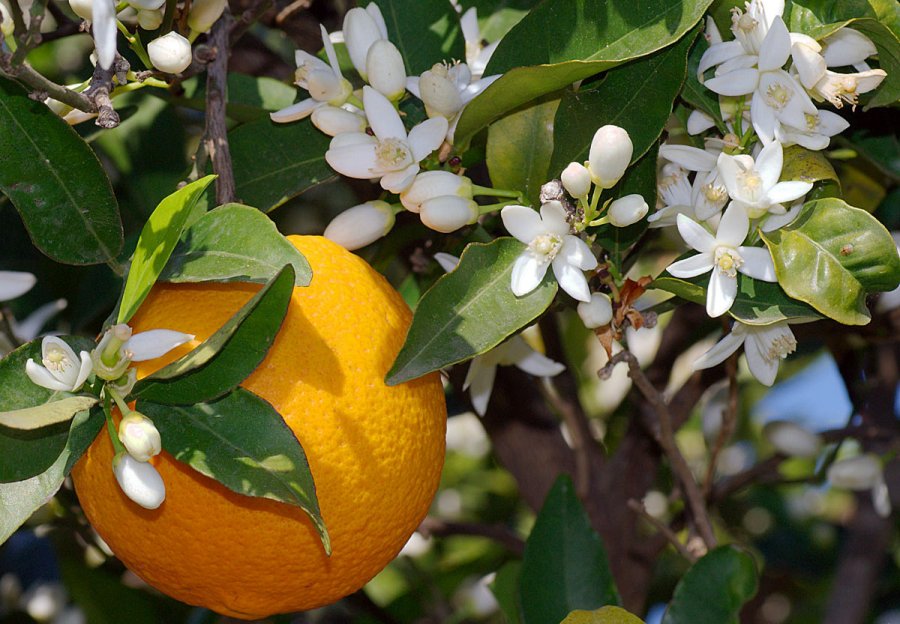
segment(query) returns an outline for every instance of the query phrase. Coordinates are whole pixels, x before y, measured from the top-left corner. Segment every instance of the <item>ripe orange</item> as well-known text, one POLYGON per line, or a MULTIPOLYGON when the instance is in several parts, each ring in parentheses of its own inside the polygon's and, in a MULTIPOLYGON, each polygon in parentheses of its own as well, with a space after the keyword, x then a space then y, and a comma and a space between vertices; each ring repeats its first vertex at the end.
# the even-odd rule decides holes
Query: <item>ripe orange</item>
MULTIPOLYGON (((334 549, 327 557, 312 525, 302 510, 279 502, 236 494, 164 453, 151 460, 166 481, 167 497, 161 508, 150 512, 134 504, 119 489, 111 467, 113 449, 104 430, 73 470, 75 488, 89 520, 120 559, 145 581, 179 600, 239 618, 254 619, 277 613, 305 610, 329 604, 360 588, 394 558, 426 513, 437 487, 444 455, 446 411, 441 383, 437 373, 396 387, 387 387, 382 381, 402 343, 412 315, 396 291, 364 261, 322 237, 290 237, 291 242, 307 256, 314 273, 308 288, 296 288, 283 326, 265 360, 242 385, 269 401, 282 415, 305 449, 317 489, 319 503, 334 549)), ((138 369, 144 376, 187 352, 219 328, 259 287, 246 284, 157 285, 131 323, 135 331, 165 327, 195 334, 196 341, 138 369)))

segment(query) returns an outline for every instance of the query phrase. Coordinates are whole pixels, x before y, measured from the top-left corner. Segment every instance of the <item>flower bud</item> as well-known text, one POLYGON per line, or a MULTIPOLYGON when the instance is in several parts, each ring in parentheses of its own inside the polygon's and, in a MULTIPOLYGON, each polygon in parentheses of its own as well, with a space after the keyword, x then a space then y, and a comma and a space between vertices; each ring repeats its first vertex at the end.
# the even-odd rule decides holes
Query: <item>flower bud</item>
POLYGON ((866 490, 872 488, 883 481, 882 467, 879 458, 871 454, 865 454, 854 457, 837 461, 829 467, 827 474, 829 480, 834 486, 853 490, 866 490))
POLYGON ((192 59, 192 51, 190 41, 173 31, 152 41, 147 46, 147 51, 153 66, 165 73, 178 74, 190 66, 192 59))
POLYGON ((364 116, 335 106, 327 105, 322 105, 315 108, 311 114, 311 120, 314 126, 324 133, 332 137, 342 133, 355 132, 364 132, 368 122, 364 116))
POLYGON ((366 68, 368 81, 371 86, 391 100, 396 100, 403 96, 406 90, 406 72, 403 59, 399 51, 394 44, 384 38, 373 43, 369 49, 366 58, 366 68))
POLYGON ((627 132, 623 128, 612 125, 606 125, 596 131, 592 140, 587 165, 593 182, 604 189, 613 187, 623 175, 630 162, 633 152, 633 144, 627 132))
POLYGON ((409 188, 400 194, 400 201, 406 209, 415 213, 419 213, 424 202, 433 198, 445 196, 458 196, 471 199, 473 195, 471 179, 448 171, 427 171, 417 175, 409 188))
POLYGON ((346 210, 333 219, 325 229, 324 236, 334 242, 351 251, 368 245, 387 234, 394 225, 395 217, 392 208, 387 202, 376 200, 363 203, 346 210))
POLYGON ((820 451, 822 444, 820 436, 805 429, 794 423, 787 421, 773 421, 766 424, 763 430, 763 434, 777 451, 782 454, 795 457, 815 457, 820 451))
POLYGON ((140 27, 145 30, 154 30, 160 27, 162 23, 164 15, 163 11, 159 9, 154 10, 139 10, 137 13, 137 20, 140 27))
POLYGON ((647 213, 649 209, 648 205, 642 196, 638 194, 632 194, 617 199, 610 204, 608 211, 609 222, 616 227, 626 227, 635 223, 643 218, 647 213))
POLYGON ((121 452, 113 458, 113 470, 118 483, 123 492, 134 502, 147 509, 157 509, 165 499, 165 486, 161 476, 152 464, 138 461, 127 452, 121 452))
POLYGON ((357 7, 351 9, 346 13, 343 24, 343 31, 346 47, 352 63, 362 78, 367 80, 367 57, 370 47, 377 41, 385 38, 373 16, 363 8, 357 7))
POLYGON ((227 0, 193 0, 187 23, 190 28, 195 32, 207 32, 222 14, 227 3, 227 0))
POLYGON ((592 329, 606 325, 610 323, 613 317, 613 313, 611 300, 609 296, 603 293, 593 292, 591 295, 590 301, 578 303, 577 312, 580 317, 587 328, 592 329))
POLYGON ((151 420, 139 412, 131 412, 120 421, 118 432, 119 439, 133 458, 141 462, 146 462, 161 451, 161 440, 159 432, 151 420))
POLYGON ((447 66, 442 63, 437 63, 431 69, 423 72, 419 80, 419 92, 429 117, 442 116, 450 120, 461 110, 464 105, 460 91, 447 66))
POLYGON ((450 233, 464 226, 475 222, 479 215, 478 205, 473 200, 455 195, 430 198, 421 204, 420 218, 423 224, 436 231, 444 233, 450 233))
POLYGON ((583 198, 587 196, 590 190, 591 184, 591 180, 590 173, 587 168, 578 163, 572 162, 564 169, 561 175, 561 181, 568 194, 575 198, 583 198))
MULTIPOLYGON (((74 13, 86 21, 92 21, 92 10, 93 4, 92 0, 69 0, 70 7, 74 13)), ((2 4, 0 4, 0 10, 2 10, 2 4)))
POLYGON ((165 4, 165 0, 128 0, 129 4, 136 9, 141 10, 154 10, 161 9, 165 4))

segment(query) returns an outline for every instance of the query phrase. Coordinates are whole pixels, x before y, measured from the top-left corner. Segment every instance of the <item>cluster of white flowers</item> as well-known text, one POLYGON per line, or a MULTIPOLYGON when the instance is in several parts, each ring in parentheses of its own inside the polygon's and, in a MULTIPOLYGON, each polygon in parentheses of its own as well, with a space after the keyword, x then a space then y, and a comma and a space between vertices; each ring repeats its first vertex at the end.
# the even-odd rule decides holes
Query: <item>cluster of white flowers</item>
POLYGON ((171 350, 193 339, 192 335, 165 329, 151 330, 134 334, 128 325, 117 324, 106 331, 95 349, 90 352, 83 350, 78 354, 62 339, 52 336, 44 337, 41 344, 41 364, 29 358, 26 363, 26 374, 33 383, 53 391, 76 393, 93 377, 105 382, 102 392, 116 402, 123 416, 118 427, 117 439, 113 441, 117 451, 113 461, 113 470, 120 487, 129 498, 144 508, 157 509, 165 499, 165 487, 161 476, 149 460, 161 452, 161 437, 153 422, 142 414, 130 409, 123 399, 132 389, 136 381, 136 371, 130 364, 160 357, 171 350))
MULTIPOLYGON (((785 147, 795 144, 812 151, 827 148, 830 138, 850 125, 836 113, 818 109, 813 101, 828 102, 841 109, 844 103, 856 106, 858 95, 874 89, 885 78, 884 70, 869 68, 864 61, 877 50, 863 34, 844 26, 818 43, 807 35, 789 32, 782 18, 784 0, 750 0, 743 10, 732 8, 732 40, 724 42, 713 20, 709 17, 706 36, 711 45, 703 55, 698 66, 698 79, 719 97, 722 120, 716 120, 701 111, 693 111, 688 120, 688 134, 695 135, 716 128, 728 134, 705 136, 705 149, 668 143, 660 148, 661 171, 658 183, 658 210, 647 219, 653 228, 674 226, 690 248, 698 253, 672 263, 667 271, 676 278, 691 278, 710 272, 705 305, 711 318, 730 311, 738 292, 738 273, 760 281, 778 281, 770 252, 761 242, 759 232, 772 232, 789 224, 798 214, 813 183, 797 180, 782 180, 785 147), (855 73, 837 73, 827 68, 854 66, 855 73)), ((743 344, 750 371, 762 384, 773 384, 780 360, 796 349, 796 340, 785 322, 761 327, 736 322, 730 334, 694 364, 696 370, 720 363, 743 344)))

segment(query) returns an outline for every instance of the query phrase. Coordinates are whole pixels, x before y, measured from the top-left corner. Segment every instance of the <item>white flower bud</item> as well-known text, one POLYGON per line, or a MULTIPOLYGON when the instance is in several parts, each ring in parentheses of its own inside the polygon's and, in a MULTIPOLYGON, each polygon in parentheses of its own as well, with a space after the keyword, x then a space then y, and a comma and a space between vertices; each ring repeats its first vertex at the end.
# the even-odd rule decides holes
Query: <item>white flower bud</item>
POLYGON ((14 24, 11 15, 4 5, 0 2, 0 32, 5 36, 12 34, 14 30, 14 24))
POLYGON ((311 114, 311 120, 314 126, 324 133, 332 137, 342 133, 355 132, 364 132, 367 124, 367 120, 364 116, 335 106, 327 105, 322 105, 315 108, 311 114))
POLYGON ((139 10, 137 13, 137 20, 140 27, 145 30, 155 30, 161 26, 164 16, 164 12, 159 9, 154 10, 139 10))
POLYGON ((366 59, 366 70, 369 84, 384 95, 390 100, 396 100, 403 96, 406 90, 406 72, 402 56, 394 44, 383 38, 373 43, 368 51, 366 59))
POLYGON ((227 3, 227 0, 193 0, 187 23, 190 28, 195 32, 207 32, 222 14, 227 3))
POLYGON ((444 233, 450 233, 464 226, 475 222, 479 215, 478 205, 473 200, 455 195, 449 195, 429 199, 421 204, 420 218, 423 224, 436 231, 444 233))
POLYGON ((131 412, 120 421, 118 432, 119 439, 133 458, 141 462, 146 462, 161 451, 161 440, 159 432, 151 420, 139 412, 131 412))
POLYGON ((394 225, 395 219, 394 213, 391 207, 387 202, 376 200, 363 203, 346 210, 333 219, 326 228, 323 236, 349 250, 359 249, 386 235, 394 225))
POLYGON ((437 63, 431 69, 423 72, 419 80, 419 92, 429 117, 442 116, 451 120, 462 108, 464 103, 458 86, 446 65, 442 63, 437 63))
POLYGON ((766 424, 763 430, 763 434, 778 452, 787 456, 802 457, 815 457, 821 449, 822 441, 820 436, 794 423, 787 421, 773 421, 766 424))
POLYGON ((152 41, 147 46, 147 51, 153 66, 165 73, 178 74, 190 66, 192 59, 192 51, 190 41, 173 31, 152 41))
MULTIPOLYGON (((92 0, 69 0, 70 7, 74 13, 86 21, 92 21, 92 10, 93 4, 92 0)), ((1 4, 0 8, 2 8, 1 4)))
POLYGON ((638 194, 632 194, 617 199, 610 204, 608 211, 609 222, 616 227, 626 227, 635 223, 643 218, 647 213, 649 209, 648 205, 642 196, 638 194))
POLYGON ((352 63, 362 78, 367 80, 367 57, 370 47, 377 41, 385 38, 372 15, 362 8, 357 7, 351 9, 346 13, 343 24, 343 31, 346 47, 352 63))
POLYGON ((136 9, 141 10, 154 10, 161 9, 165 4, 165 0, 128 0, 129 4, 136 9))
POLYGON ((457 196, 469 199, 473 196, 471 179, 448 171, 428 171, 418 174, 415 178, 412 185, 405 191, 400 194, 400 201, 406 209, 415 213, 419 213, 424 202, 436 197, 449 196, 457 196))
POLYGON ((829 480, 834 486, 854 490, 865 490, 870 489, 883 481, 882 466, 879 458, 871 454, 865 454, 854 457, 837 461, 829 467, 827 474, 829 480))
POLYGON ((591 144, 587 166, 594 183, 604 189, 613 187, 623 175, 630 162, 633 152, 633 144, 627 132, 623 128, 612 125, 607 125, 598 129, 595 133, 591 144))
POLYGON ((562 171, 561 180, 564 187, 569 194, 575 198, 583 198, 587 196, 590 190, 591 184, 591 178, 590 173, 586 167, 578 163, 572 162, 562 171))
POLYGON ((577 312, 580 317, 587 328, 592 329, 606 325, 610 323, 613 317, 613 313, 611 300, 609 296, 603 293, 593 292, 591 295, 590 301, 578 303, 577 312))
POLYGON ((126 452, 120 452, 113 460, 113 469, 119 486, 130 499, 142 507, 149 509, 157 509, 165 499, 165 486, 161 476, 152 464, 138 461, 126 452))

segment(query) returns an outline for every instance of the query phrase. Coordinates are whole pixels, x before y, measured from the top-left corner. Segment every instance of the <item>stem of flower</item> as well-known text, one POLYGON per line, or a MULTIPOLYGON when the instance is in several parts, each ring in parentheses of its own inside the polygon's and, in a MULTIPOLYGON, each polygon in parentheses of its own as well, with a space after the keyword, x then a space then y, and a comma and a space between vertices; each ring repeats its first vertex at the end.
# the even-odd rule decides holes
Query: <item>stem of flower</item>
POLYGON ((479 215, 487 214, 501 209, 509 205, 513 205, 517 203, 516 200, 508 200, 510 201, 501 202, 489 205, 479 206, 479 215))
POLYGON ((514 198, 518 200, 522 199, 520 192, 512 190, 502 189, 498 189, 476 185, 472 184, 472 189, 473 195, 484 196, 503 197, 514 198))
POLYGON ((107 384, 105 387, 107 395, 113 399, 123 416, 124 416, 132 412, 132 411, 117 390, 116 390, 107 384))
POLYGON ((114 449, 114 455, 118 455, 118 454, 126 451, 125 447, 119 439, 117 430, 112 418, 109 399, 109 395, 104 402, 104 412, 106 419, 108 433, 114 449))
POLYGON ((587 227, 593 227, 603 225, 609 222, 609 215, 593 220, 587 224, 587 227))
POLYGON ((352 94, 347 98, 347 103, 351 104, 356 107, 360 109, 364 109, 364 105, 362 101, 357 97, 352 94))

